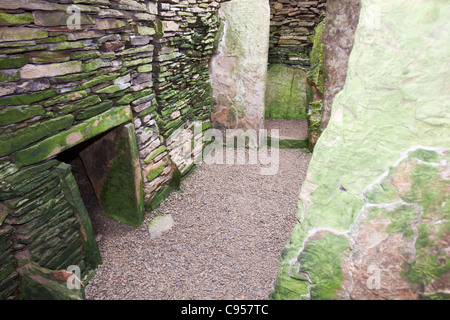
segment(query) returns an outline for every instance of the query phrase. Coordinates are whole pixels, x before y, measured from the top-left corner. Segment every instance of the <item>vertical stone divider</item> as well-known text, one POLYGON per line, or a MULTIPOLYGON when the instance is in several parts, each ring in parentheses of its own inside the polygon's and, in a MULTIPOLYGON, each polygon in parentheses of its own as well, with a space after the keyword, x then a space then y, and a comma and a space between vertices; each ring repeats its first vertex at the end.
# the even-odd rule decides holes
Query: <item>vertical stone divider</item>
POLYGON ((87 173, 104 214, 117 220, 135 226, 139 226, 143 221, 145 217, 145 212, 143 202, 144 194, 143 181, 139 158, 139 154, 133 124, 127 124, 118 127, 110 131, 99 139, 81 151, 80 155, 87 173))
POLYGON ((86 262, 88 263, 90 268, 95 268, 102 263, 100 253, 94 237, 93 229, 90 218, 82 199, 75 179, 71 172, 71 166, 62 162, 56 169, 64 195, 67 201, 74 209, 75 214, 81 227, 84 253, 86 258, 86 262))
POLYGON ((348 0, 344 1, 332 0, 328 0, 327 5, 327 19, 324 30, 323 37, 323 66, 326 77, 323 90, 324 90, 323 109, 322 113, 321 128, 322 132, 326 128, 330 120, 334 98, 343 88, 346 81, 349 57, 353 47, 356 29, 359 21, 361 6, 361 0, 348 0))
POLYGON ((234 0, 223 4, 219 11, 219 13, 224 25, 223 37, 219 45, 217 53, 213 58, 210 65, 214 99, 216 103, 212 116, 213 127, 220 129, 233 128, 258 130, 262 128, 264 120, 264 103, 266 84, 269 46, 270 20, 270 9, 268 0, 234 0))

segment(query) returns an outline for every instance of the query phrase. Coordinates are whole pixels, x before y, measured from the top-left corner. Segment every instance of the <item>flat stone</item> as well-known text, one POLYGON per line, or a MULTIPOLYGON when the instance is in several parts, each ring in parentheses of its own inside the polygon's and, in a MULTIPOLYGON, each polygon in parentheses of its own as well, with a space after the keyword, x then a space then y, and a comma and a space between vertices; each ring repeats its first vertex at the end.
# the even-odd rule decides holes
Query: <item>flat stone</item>
POLYGON ((154 240, 159 237, 164 233, 168 231, 173 227, 174 223, 174 221, 171 215, 169 214, 170 215, 163 216, 159 216, 155 218, 151 221, 149 225, 149 229, 150 239, 154 240))
POLYGON ((73 62, 58 63, 54 64, 40 65, 33 65, 29 64, 19 69, 20 71, 20 75, 22 79, 31 79, 51 77, 59 76, 69 74, 76 73, 80 73, 82 70, 82 63, 79 61, 71 61, 73 62))
POLYGON ((100 30, 116 29, 125 26, 126 24, 124 21, 116 19, 97 19, 97 23, 96 28, 100 30))
MULTIPOLYGON (((72 14, 67 13, 59 11, 54 12, 44 11, 37 11, 33 13, 34 19, 34 24, 40 26, 67 26, 68 22, 70 22, 70 18, 72 14)), ((88 25, 95 24, 95 18, 90 15, 85 15, 83 14, 79 16, 81 25, 88 25)))
POLYGON ((69 148, 91 138, 112 128, 131 120, 132 118, 132 113, 129 106, 115 107, 68 129, 39 142, 31 147, 22 150, 17 153, 15 159, 17 163, 21 166, 27 165, 39 162, 56 155, 69 148))
POLYGON ((264 115, 264 102, 267 72, 269 45, 270 17, 269 0, 236 0, 222 4, 219 14, 223 17, 223 22, 227 31, 224 33, 224 37, 219 44, 218 54, 211 60, 211 78, 216 104, 212 117, 213 122, 220 126, 231 128, 250 129, 259 130, 262 126, 264 115))
POLYGON ((16 25, 21 24, 26 24, 31 23, 33 22, 33 18, 32 14, 14 14, 0 13, 0 26, 16 25))
POLYGON ((44 30, 34 28, 22 27, 8 27, 0 29, 0 39, 3 41, 18 41, 38 39, 47 38, 48 36, 48 32, 44 30))

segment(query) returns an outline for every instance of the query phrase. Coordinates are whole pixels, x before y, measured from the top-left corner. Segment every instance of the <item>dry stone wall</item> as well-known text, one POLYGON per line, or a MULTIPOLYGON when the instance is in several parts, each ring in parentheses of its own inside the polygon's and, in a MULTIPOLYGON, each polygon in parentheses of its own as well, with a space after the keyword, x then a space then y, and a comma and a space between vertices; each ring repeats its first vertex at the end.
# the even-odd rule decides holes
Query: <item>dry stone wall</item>
POLYGON ((54 158, 62 152, 123 125, 133 136, 137 151, 129 157, 142 176, 145 203, 148 209, 154 209, 170 191, 169 184, 193 167, 192 155, 199 156, 203 148, 202 132, 208 128, 213 99, 209 80, 208 63, 214 49, 214 40, 218 25, 217 11, 221 1, 197 0, 162 1, 134 0, 14 0, 2 0, 0 7, 0 298, 33 297, 38 294, 51 297, 75 296, 65 290, 64 273, 57 273, 73 264, 80 266, 83 276, 101 262, 88 216, 69 166, 54 158), (47 279, 44 284, 33 280, 41 277, 47 279))
POLYGON ((158 38, 155 74, 155 89, 157 93, 158 109, 158 122, 162 137, 166 138, 168 151, 173 162, 183 175, 187 173, 194 163, 193 160, 199 156, 201 148, 190 150, 183 142, 193 140, 194 130, 198 123, 201 131, 196 133, 195 145, 199 145, 200 134, 210 126, 210 117, 214 102, 209 76, 209 62, 215 47, 215 39, 219 24, 217 14, 221 1, 182 1, 162 0, 160 4, 161 8, 160 14, 161 18, 160 34, 158 38))
POLYGON ((284 64, 297 65, 305 67, 309 67, 309 55, 312 48, 312 41, 311 36, 314 35, 314 30, 316 26, 324 17, 326 8, 326 0, 270 0, 271 12, 271 25, 270 40, 269 63, 280 63, 284 64))

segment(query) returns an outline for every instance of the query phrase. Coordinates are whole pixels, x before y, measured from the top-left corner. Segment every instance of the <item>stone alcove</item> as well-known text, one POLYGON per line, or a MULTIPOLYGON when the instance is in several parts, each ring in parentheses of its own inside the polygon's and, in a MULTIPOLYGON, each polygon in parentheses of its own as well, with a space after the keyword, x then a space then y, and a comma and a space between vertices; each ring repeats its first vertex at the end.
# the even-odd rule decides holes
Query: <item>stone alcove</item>
POLYGON ((134 130, 132 124, 126 124, 114 128, 69 149, 58 155, 57 159, 72 165, 72 171, 77 182, 84 202, 89 212, 100 211, 107 216, 134 226, 138 226, 142 223, 145 213, 143 202, 143 182, 134 130))

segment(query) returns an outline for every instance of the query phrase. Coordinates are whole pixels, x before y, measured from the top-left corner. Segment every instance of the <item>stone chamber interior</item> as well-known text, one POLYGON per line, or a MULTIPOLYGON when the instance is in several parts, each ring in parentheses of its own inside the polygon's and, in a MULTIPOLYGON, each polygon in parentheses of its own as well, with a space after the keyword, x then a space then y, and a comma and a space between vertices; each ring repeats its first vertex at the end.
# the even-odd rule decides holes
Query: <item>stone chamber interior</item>
POLYGON ((444 58, 450 50, 450 3, 445 0, 428 1, 360 0, 292 0, 17 0, 0 2, 0 299, 84 299, 84 291, 67 288, 68 268, 76 265, 86 286, 102 261, 95 236, 99 231, 94 216, 100 213, 132 227, 142 226, 146 213, 156 209, 195 167, 195 161, 209 149, 204 135, 211 129, 280 129, 279 147, 312 151, 311 162, 299 192, 297 222, 280 257, 279 272, 269 299, 449 299, 450 276, 449 167, 450 144, 448 104, 449 64, 444 58))

